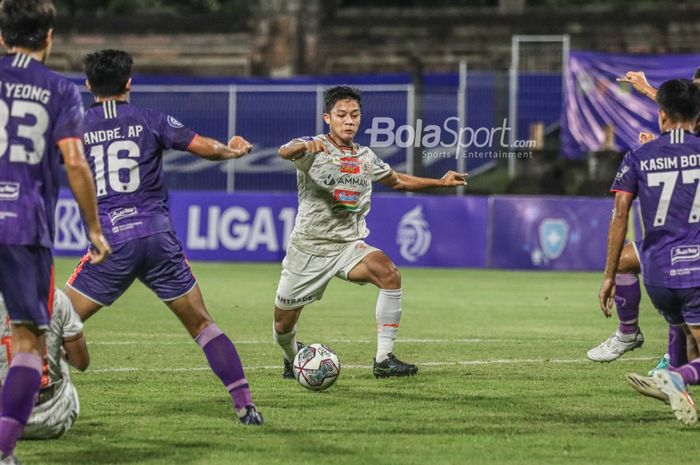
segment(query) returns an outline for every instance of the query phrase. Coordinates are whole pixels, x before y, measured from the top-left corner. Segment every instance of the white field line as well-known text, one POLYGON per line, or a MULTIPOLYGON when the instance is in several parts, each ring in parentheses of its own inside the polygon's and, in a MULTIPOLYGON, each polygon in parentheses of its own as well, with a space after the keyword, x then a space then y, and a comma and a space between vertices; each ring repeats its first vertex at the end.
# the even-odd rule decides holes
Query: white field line
MULTIPOLYGON (((512 340, 502 339, 482 339, 478 338, 468 339, 420 339, 402 338, 398 341, 405 343, 424 343, 447 344, 453 343, 458 344, 497 343, 501 343, 512 342, 512 340)), ((125 345, 149 345, 153 346, 172 345, 192 345, 195 341, 150 341, 144 340, 140 341, 134 340, 128 340, 124 341, 88 341, 88 345, 118 346, 125 345)), ((339 343, 346 343, 350 344, 363 343, 376 343, 376 339, 331 339, 328 344, 339 343)), ((246 345, 259 344, 268 344, 273 343, 273 338, 266 340, 233 340, 234 344, 246 345)), ((572 342, 570 339, 564 342, 572 342)), ((564 341, 551 341, 554 342, 562 342, 564 341)))
MULTIPOLYGON (((580 359, 505 359, 483 360, 468 360, 448 362, 422 362, 418 363, 419 367, 469 366, 474 365, 503 365, 552 363, 559 364, 572 364, 587 363, 592 364, 596 363, 584 358, 580 359)), ((75 373, 81 375, 107 373, 131 372, 154 373, 192 372, 201 371, 209 371, 210 367, 170 368, 146 368, 126 367, 116 368, 109 368, 89 370, 83 373, 75 373)), ((246 366, 245 371, 277 370, 282 369, 282 365, 264 365, 260 366, 246 366)), ((627 362, 648 361, 658 360, 658 357, 629 357, 618 360, 617 363, 627 362)), ((340 365, 344 369, 371 369, 371 365, 347 365, 340 365)))

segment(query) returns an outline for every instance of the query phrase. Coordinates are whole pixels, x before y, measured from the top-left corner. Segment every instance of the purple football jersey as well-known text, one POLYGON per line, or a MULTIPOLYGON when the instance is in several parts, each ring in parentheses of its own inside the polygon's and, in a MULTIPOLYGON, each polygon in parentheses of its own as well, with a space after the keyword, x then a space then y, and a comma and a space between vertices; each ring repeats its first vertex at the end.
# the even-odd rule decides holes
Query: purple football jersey
POLYGON ((12 54, 0 58, 0 243, 15 245, 37 245, 50 248, 53 244, 54 226, 54 213, 59 187, 59 153, 57 143, 64 139, 82 137, 83 112, 82 101, 77 87, 67 79, 50 70, 41 63, 24 54, 12 54))
POLYGON ((676 289, 683 288, 700 287, 700 138, 683 130, 672 130, 626 154, 613 183, 612 190, 628 192, 639 198, 645 231, 640 256, 645 284, 676 289))
POLYGON ((168 207, 168 193, 165 186, 162 165, 163 150, 172 148, 185 151, 196 136, 195 132, 185 127, 174 118, 154 110, 137 107, 121 101, 107 101, 95 104, 85 113, 85 128, 83 138, 86 149, 86 156, 95 180, 100 220, 105 235, 110 244, 116 245, 134 239, 172 230, 168 207))

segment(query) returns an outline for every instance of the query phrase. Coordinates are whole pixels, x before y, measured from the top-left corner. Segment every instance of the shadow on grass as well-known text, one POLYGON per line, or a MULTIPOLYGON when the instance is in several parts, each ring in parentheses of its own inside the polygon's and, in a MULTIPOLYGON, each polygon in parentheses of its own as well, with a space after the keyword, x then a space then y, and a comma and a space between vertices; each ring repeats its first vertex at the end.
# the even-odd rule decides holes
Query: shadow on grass
POLYGON ((73 465, 90 464, 119 464, 142 463, 157 459, 159 462, 178 463, 183 463, 175 458, 183 454, 190 454, 193 449, 209 450, 211 444, 204 441, 192 441, 140 440, 131 445, 115 444, 103 441, 98 444, 90 441, 83 443, 78 448, 39 452, 32 454, 23 454, 24 459, 30 463, 44 463, 73 465))

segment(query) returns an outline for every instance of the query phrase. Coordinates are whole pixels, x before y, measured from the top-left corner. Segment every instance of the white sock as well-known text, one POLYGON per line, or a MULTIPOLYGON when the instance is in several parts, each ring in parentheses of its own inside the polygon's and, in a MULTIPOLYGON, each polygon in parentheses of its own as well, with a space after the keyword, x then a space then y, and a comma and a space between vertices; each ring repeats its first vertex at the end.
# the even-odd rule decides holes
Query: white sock
POLYGON ((401 305, 402 290, 398 289, 394 290, 380 289, 376 307, 376 314, 378 330, 378 336, 377 351, 375 359, 378 362, 385 360, 388 354, 393 351, 393 347, 397 336, 402 310, 401 305))
POLYGON ((289 361, 293 361, 295 356, 297 352, 297 345, 295 337, 296 333, 296 324, 290 332, 282 334, 276 333, 274 322, 273 323, 273 336, 275 340, 283 350, 285 358, 289 361))

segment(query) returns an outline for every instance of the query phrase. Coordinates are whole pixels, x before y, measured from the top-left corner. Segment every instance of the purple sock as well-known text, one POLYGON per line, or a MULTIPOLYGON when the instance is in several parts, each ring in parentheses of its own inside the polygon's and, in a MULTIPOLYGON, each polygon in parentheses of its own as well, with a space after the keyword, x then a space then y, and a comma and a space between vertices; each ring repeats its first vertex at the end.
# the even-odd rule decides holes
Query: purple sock
POLYGON ((700 384, 700 357, 684 365, 679 368, 674 369, 675 372, 680 374, 687 385, 695 385, 700 384))
POLYGON ((231 396, 235 409, 239 410, 253 404, 249 388, 240 359, 234 346, 230 339, 220 330, 216 324, 211 324, 197 335, 195 340, 202 348, 213 371, 221 380, 231 396))
POLYGON ((680 367, 688 363, 687 352, 687 344, 686 337, 681 327, 669 325, 669 340, 668 344, 669 364, 672 368, 680 367))
POLYGON ((638 330, 639 305, 641 300, 641 291, 639 281, 636 275, 632 274, 617 274, 615 279, 616 287, 615 301, 619 323, 618 330, 624 334, 635 334, 638 330))
POLYGON ((17 441, 22 433, 30 415, 40 388, 41 380, 42 359, 34 354, 20 352, 15 355, 2 388, 2 414, 0 418, 0 451, 6 455, 11 455, 14 451, 17 441))

